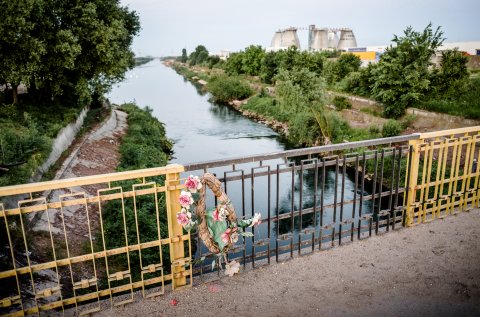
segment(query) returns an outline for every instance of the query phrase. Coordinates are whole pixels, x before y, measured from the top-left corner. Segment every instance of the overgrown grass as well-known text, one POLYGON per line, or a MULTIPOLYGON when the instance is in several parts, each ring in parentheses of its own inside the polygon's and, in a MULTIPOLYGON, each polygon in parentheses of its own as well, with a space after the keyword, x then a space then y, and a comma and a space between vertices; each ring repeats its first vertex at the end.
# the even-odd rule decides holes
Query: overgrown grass
POLYGON ((382 113, 371 108, 367 107, 363 107, 359 110, 362 112, 376 117, 382 117, 382 113))
MULTIPOLYGON (((282 122, 287 123, 289 130, 288 141, 295 146, 311 146, 317 144, 322 138, 322 133, 316 117, 311 111, 296 112, 290 111, 288 107, 282 107, 276 99, 269 96, 262 96, 258 95, 249 99, 248 103, 242 105, 242 109, 260 114, 268 119, 273 119, 282 122)), ((336 112, 322 109, 325 120, 324 124, 329 133, 331 143, 341 143, 345 141, 351 142, 378 137, 379 131, 372 132, 367 129, 363 129, 353 128, 349 126, 347 121, 340 117, 336 112)))
POLYGON ((138 108, 135 104, 128 103, 121 106, 121 110, 128 112, 128 129, 127 134, 123 137, 120 149, 120 162, 118 166, 118 171, 138 169, 162 166, 166 165, 171 154, 172 144, 170 140, 166 137, 164 125, 154 117, 152 115, 152 109, 147 107, 143 109, 138 108))

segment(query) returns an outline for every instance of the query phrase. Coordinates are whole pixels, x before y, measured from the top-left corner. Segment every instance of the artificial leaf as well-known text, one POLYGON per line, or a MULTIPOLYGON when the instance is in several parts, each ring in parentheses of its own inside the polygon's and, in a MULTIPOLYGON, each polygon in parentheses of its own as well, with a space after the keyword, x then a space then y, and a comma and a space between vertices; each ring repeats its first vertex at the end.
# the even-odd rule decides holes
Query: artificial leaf
POLYGON ((245 232, 240 232, 241 235, 247 237, 253 237, 254 235, 254 234, 250 232, 244 231, 245 232))
POLYGON ((253 218, 248 218, 250 219, 240 220, 238 221, 238 225, 240 228, 244 228, 248 227, 252 224, 253 218))
POLYGON ((220 250, 223 250, 226 244, 223 242, 221 237, 228 227, 226 221, 216 221, 213 217, 213 213, 214 209, 209 209, 211 210, 207 210, 206 215, 207 224, 209 231, 211 234, 214 240, 217 244, 220 250))

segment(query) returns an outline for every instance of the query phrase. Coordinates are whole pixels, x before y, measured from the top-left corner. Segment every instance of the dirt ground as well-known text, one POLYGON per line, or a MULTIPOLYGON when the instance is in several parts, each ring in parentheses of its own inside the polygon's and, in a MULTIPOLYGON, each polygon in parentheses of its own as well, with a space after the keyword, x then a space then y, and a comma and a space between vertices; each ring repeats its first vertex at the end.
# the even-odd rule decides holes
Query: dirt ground
POLYGON ((94 316, 219 316, 227 315, 242 316, 480 316, 480 210, 476 209, 426 224, 375 237, 288 261, 241 273, 231 278, 225 277, 220 280, 195 286, 191 289, 169 292, 164 296, 146 300, 137 297, 137 301, 127 306, 111 309, 107 308, 94 316), (173 305, 172 300, 176 300, 177 304, 173 305))
MULTIPOLYGON (((466 119, 461 117, 427 111, 413 108, 407 109, 407 115, 414 115, 415 118, 410 125, 402 134, 420 133, 440 130, 461 128, 469 126, 475 126, 480 125, 480 121, 476 120, 466 119)), ((344 119, 348 121, 351 126, 357 128, 368 128, 373 125, 381 128, 386 121, 388 120, 380 116, 383 110, 382 106, 374 101, 365 98, 349 96, 349 99, 352 105, 352 109, 346 109, 342 110, 341 114, 344 119)))

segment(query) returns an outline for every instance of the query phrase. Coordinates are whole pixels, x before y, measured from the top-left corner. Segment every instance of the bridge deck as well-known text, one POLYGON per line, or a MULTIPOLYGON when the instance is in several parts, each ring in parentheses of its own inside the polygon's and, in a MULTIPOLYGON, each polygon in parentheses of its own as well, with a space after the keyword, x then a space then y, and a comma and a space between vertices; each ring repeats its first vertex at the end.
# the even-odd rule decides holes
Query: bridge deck
POLYGON ((94 316, 218 316, 228 314, 239 316, 438 316, 480 316, 480 231, 480 209, 474 210, 382 236, 378 236, 341 247, 294 259, 287 262, 245 272, 232 278, 226 277, 213 282, 194 286, 191 290, 168 292, 165 296, 150 300, 139 300, 123 308, 106 309, 94 316), (179 302, 176 306, 170 305, 173 298, 179 302))

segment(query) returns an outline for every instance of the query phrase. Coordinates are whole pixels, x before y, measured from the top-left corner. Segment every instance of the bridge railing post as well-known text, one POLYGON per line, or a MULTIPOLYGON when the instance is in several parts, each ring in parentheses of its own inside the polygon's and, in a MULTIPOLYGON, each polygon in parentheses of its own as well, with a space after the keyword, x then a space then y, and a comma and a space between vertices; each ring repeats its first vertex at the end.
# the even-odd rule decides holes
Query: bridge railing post
POLYGON ((190 287, 192 284, 192 278, 191 253, 190 234, 188 233, 184 235, 182 226, 176 221, 176 214, 181 211, 181 206, 179 202, 179 198, 182 186, 180 180, 180 173, 184 170, 184 166, 176 166, 175 172, 168 172, 166 175, 165 187, 166 185, 166 200, 168 223, 168 230, 170 245, 169 251, 170 251, 172 282, 172 289, 176 289, 180 287, 187 286, 187 276, 190 276, 190 287), (188 255, 185 254, 185 241, 188 241, 188 255), (186 271, 186 266, 190 265, 190 269, 186 271))
POLYGON ((408 156, 406 181, 407 191, 406 200, 404 205, 406 214, 405 221, 405 226, 412 226, 415 215, 416 188, 418 181, 418 177, 420 158, 420 149, 419 145, 424 141, 422 139, 409 140, 410 155, 408 156))

